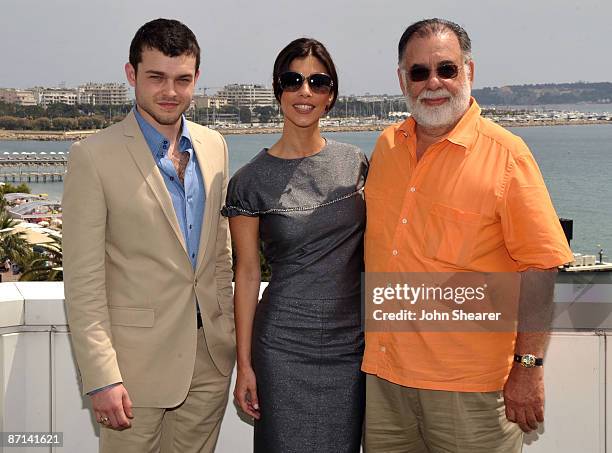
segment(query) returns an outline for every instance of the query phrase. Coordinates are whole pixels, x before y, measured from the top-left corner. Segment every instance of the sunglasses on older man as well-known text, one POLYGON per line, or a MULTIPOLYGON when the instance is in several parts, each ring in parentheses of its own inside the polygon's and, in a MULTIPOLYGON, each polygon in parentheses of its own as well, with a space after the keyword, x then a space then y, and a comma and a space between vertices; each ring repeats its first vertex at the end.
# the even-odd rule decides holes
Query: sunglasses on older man
POLYGON ((305 80, 307 81, 311 91, 317 94, 329 94, 333 86, 333 80, 329 75, 322 73, 315 73, 306 77, 300 73, 292 71, 288 71, 281 74, 278 79, 278 83, 283 91, 292 92, 296 92, 301 88, 305 80))
MULTIPOLYGON (((429 79, 432 71, 429 67, 421 65, 413 65, 407 72, 410 81, 415 82, 422 82, 429 79)), ((458 66, 453 63, 441 63, 435 68, 435 72, 438 78, 445 79, 453 79, 457 77, 459 70, 458 66)))

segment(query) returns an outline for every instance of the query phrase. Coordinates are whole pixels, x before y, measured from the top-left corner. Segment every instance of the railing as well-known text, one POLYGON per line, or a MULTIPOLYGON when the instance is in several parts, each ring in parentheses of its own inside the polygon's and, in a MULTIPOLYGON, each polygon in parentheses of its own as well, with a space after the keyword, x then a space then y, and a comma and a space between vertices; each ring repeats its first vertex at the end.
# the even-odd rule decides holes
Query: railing
MULTIPOLYGON (((0 446, 0 453, 16 452, 27 453, 57 452, 84 453, 97 451, 99 427, 91 415, 88 397, 81 397, 65 314, 62 283, 42 282, 0 283, 0 432, 63 432, 63 448, 9 448, 0 446)), ((606 348, 612 338, 606 328, 588 327, 589 321, 576 315, 581 307, 577 305, 557 315, 557 326, 553 332, 546 363, 546 421, 537 433, 525 437, 524 451, 530 453, 548 452, 553 453, 599 452, 612 451, 612 418, 606 419, 607 412, 612 410, 612 391, 606 392, 612 385, 612 348, 606 348)), ((252 427, 238 417, 236 409, 230 400, 227 408, 217 449, 219 453, 238 453, 252 451, 252 427)), ((600 327, 602 313, 594 319, 600 327)), ((567 288, 562 288, 562 293, 567 294, 567 288)), ((599 304, 605 307, 612 304, 599 304)))

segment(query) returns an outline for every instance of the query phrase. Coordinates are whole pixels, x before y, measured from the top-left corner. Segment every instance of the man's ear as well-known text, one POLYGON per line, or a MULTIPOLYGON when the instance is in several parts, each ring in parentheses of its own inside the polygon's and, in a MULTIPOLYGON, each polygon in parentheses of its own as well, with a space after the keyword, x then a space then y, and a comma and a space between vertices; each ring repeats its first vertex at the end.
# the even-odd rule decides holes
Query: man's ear
POLYGON ((474 78, 474 61, 472 60, 468 63, 469 71, 469 79, 471 84, 473 84, 474 78))
POLYGON ((136 81, 136 70, 132 65, 130 62, 126 63, 124 69, 125 69, 126 77, 130 86, 135 87, 136 81))
POLYGON ((406 96, 407 92, 406 81, 404 76, 405 72, 398 66, 397 71, 397 73, 401 90, 404 96, 406 96))

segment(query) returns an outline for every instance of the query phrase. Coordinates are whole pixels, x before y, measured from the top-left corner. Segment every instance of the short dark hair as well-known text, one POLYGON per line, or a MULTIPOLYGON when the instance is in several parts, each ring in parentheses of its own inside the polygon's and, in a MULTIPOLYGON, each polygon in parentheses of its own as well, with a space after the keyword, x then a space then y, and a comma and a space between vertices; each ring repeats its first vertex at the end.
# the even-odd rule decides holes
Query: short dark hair
POLYGON ((308 56, 313 56, 319 60, 326 69, 327 74, 331 77, 333 82, 332 91, 332 99, 327 110, 328 111, 332 109, 338 96, 338 78, 335 66, 329 53, 322 43, 312 38, 300 38, 289 43, 286 47, 282 49, 276 58, 273 71, 273 88, 276 99, 280 103, 282 92, 279 81, 279 76, 288 70, 292 61, 297 58, 304 58, 308 56))
POLYGON ((175 57, 183 55, 195 56, 196 60, 196 71, 198 71, 200 63, 200 48, 196 38, 192 31, 184 24, 176 20, 159 18, 151 21, 140 27, 131 42, 129 54, 129 61, 136 71, 138 65, 142 60, 142 52, 146 49, 152 49, 157 50, 169 57, 175 57))
POLYGON ((400 39, 398 46, 398 65, 401 66, 405 50, 410 39, 415 35, 419 37, 424 38, 432 35, 450 31, 457 37, 464 59, 466 62, 471 60, 471 41, 466 31, 459 25, 448 20, 435 18, 418 21, 412 24, 406 29, 400 39))

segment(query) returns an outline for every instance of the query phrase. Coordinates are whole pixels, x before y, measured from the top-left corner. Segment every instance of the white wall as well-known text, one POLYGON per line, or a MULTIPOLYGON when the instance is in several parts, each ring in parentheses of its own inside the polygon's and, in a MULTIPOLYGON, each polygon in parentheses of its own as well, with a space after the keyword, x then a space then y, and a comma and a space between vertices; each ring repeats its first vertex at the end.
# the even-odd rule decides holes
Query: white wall
MULTIPOLYGON (((62 283, 0 283, 0 432, 17 431, 60 431, 64 433, 64 447, 55 450, 50 448, 0 448, 0 453, 39 453, 55 451, 63 453, 85 453, 97 451, 98 426, 91 414, 88 398, 81 397, 78 378, 64 312, 62 283)), ((606 425, 606 410, 612 407, 612 391, 606 392, 612 376, 612 347, 606 354, 606 346, 612 338, 599 331, 580 332, 553 332, 546 363, 546 420, 539 432, 526 436, 524 451, 528 453, 597 453, 606 451, 606 434, 612 443, 612 420, 606 425)), ((222 427, 217 453, 251 452, 252 427, 240 419, 234 406, 230 400, 222 427)))

